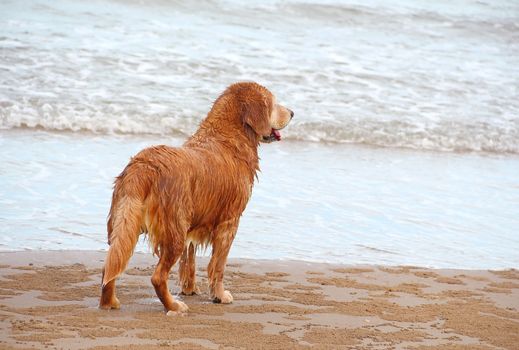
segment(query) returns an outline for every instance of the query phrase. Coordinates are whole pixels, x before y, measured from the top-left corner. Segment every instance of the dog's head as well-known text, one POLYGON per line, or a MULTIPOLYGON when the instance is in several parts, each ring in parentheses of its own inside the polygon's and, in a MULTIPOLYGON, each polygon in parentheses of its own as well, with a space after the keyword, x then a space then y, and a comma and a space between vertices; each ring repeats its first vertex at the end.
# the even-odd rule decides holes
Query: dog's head
POLYGON ((254 82, 240 82, 230 86, 227 91, 239 104, 239 116, 247 134, 255 140, 268 143, 281 140, 280 130, 286 127, 293 117, 294 113, 289 109, 277 103, 275 96, 266 88, 254 82))

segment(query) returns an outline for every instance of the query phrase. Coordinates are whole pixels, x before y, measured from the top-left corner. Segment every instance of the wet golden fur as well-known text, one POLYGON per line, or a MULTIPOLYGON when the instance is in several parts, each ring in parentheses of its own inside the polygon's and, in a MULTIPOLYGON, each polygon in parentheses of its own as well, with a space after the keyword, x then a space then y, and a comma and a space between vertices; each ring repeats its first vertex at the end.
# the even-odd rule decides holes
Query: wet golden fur
POLYGON ((147 233, 154 252, 160 259, 151 280, 157 294, 167 310, 174 313, 187 311, 187 305, 174 299, 168 291, 167 283, 170 269, 180 257, 179 276, 183 294, 199 294, 195 279, 195 252, 198 245, 212 245, 212 255, 208 268, 211 297, 215 302, 232 303, 232 295, 223 289, 223 275, 228 253, 236 233, 240 217, 250 197, 255 176, 258 169, 258 144, 261 139, 267 139, 273 129, 280 129, 288 123, 294 113, 277 104, 273 95, 265 88, 255 83, 238 83, 228 87, 217 100, 196 133, 186 141, 182 147, 156 146, 145 149, 134 156, 120 175, 116 178, 107 227, 109 248, 103 272, 101 308, 119 308, 120 304, 115 295, 115 278, 123 272, 141 233, 147 233))

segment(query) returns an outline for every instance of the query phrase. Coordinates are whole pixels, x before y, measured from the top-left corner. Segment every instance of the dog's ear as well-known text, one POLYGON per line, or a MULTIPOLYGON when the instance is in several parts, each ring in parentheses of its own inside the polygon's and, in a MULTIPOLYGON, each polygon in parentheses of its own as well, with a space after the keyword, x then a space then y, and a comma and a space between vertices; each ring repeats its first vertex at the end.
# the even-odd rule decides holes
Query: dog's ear
POLYGON ((271 106, 265 98, 255 99, 256 100, 249 101, 244 104, 243 109, 242 116, 244 124, 248 125, 256 134, 262 136, 266 136, 270 134, 271 130, 270 120, 271 106))

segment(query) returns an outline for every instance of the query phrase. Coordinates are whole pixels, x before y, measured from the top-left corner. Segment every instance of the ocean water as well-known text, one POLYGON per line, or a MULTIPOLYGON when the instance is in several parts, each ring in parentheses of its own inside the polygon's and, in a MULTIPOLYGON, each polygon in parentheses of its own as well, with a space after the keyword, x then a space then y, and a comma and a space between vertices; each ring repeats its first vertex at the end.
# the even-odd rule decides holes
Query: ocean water
MULTIPOLYGON (((519 267, 519 3, 507 1, 280 1, 201 1, 188 4, 181 1, 5 1, 0 2, 0 250, 47 249, 106 249, 106 221, 113 180, 132 155, 148 145, 164 143, 178 145, 195 130, 220 92, 228 85, 239 80, 256 80, 275 93, 279 101, 295 111, 295 119, 283 133, 283 142, 261 146, 262 169, 230 255, 235 257, 291 259, 345 263, 406 264, 442 267, 490 268, 519 267)), ((137 249, 147 251, 145 241, 137 249)))

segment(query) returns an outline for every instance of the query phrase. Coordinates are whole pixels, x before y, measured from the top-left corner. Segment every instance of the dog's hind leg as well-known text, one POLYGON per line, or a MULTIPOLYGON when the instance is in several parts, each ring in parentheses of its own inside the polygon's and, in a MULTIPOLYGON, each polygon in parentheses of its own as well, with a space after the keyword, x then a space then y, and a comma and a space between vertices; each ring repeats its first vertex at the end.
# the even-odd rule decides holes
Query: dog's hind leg
POLYGON ((188 224, 183 218, 188 217, 186 213, 176 209, 174 205, 161 202, 158 208, 155 218, 155 228, 150 238, 154 247, 155 254, 159 256, 159 261, 153 274, 151 280, 157 295, 163 304, 168 315, 181 314, 188 310, 187 305, 180 301, 176 301, 170 293, 168 289, 168 283, 169 273, 171 269, 180 257, 185 247, 185 242, 188 224), (176 213, 175 219, 171 218, 170 212, 176 213))
MULTIPOLYGON (((104 309, 120 309, 120 303, 118 299, 115 294, 115 278, 109 282, 106 285, 102 286, 102 292, 99 305, 99 308, 104 309)), ((103 279, 105 274, 105 269, 103 269, 103 279)))
POLYGON ((102 282, 102 294, 100 300, 99 307, 103 309, 119 309, 120 303, 115 294, 115 278, 124 271, 137 243, 141 228, 142 218, 142 205, 139 200, 128 197, 123 197, 117 202, 111 217, 109 227, 110 246, 103 271, 102 282))
POLYGON ((200 294, 200 291, 196 284, 196 274, 195 255, 196 251, 195 247, 193 243, 189 243, 184 250, 182 256, 180 260, 179 275, 179 279, 182 290, 182 295, 196 295, 200 294))
POLYGON ((212 255, 208 267, 209 285, 213 302, 227 304, 232 303, 233 299, 232 294, 228 291, 224 289, 223 281, 223 277, 229 251, 237 230, 239 219, 227 221, 218 225, 213 234, 212 244, 213 248, 212 255))
POLYGON ((174 247, 169 247, 160 251, 161 253, 159 260, 159 262, 151 279, 157 295, 163 304, 166 310, 168 315, 183 314, 181 313, 187 312, 188 308, 186 304, 180 301, 174 299, 168 289, 168 281, 169 273, 172 267, 178 259, 181 253, 181 250, 174 247))

